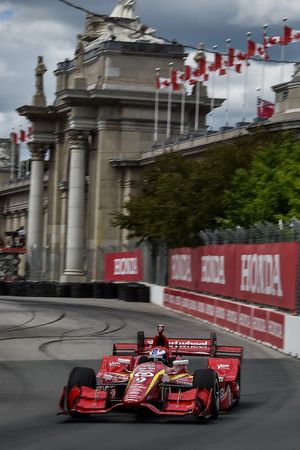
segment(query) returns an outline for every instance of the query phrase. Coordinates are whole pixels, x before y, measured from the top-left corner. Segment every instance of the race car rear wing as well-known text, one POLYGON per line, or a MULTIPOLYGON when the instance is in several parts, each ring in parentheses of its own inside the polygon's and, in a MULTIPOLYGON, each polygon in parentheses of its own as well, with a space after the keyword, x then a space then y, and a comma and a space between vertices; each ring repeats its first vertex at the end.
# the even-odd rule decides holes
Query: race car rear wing
MULTIPOLYGON (((168 340, 170 349, 173 355, 191 356, 195 355, 200 356, 219 357, 242 358, 243 354, 243 347, 237 346, 229 346, 217 345, 216 335, 213 331, 208 339, 202 338, 169 338, 168 340)), ((145 338, 141 339, 140 333, 136 343, 118 343, 113 345, 113 355, 147 355, 152 348, 153 338, 145 338)))

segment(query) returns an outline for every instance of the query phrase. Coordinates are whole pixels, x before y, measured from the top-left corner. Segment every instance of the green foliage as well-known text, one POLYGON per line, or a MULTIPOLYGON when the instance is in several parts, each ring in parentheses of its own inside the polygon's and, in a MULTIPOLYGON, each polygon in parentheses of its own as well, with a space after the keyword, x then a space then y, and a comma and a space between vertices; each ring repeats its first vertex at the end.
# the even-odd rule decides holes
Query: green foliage
POLYGON ((131 198, 124 206, 124 210, 114 212, 113 225, 127 230, 129 236, 154 242, 159 241, 170 247, 181 246, 193 246, 199 243, 198 232, 203 229, 226 228, 239 225, 247 227, 258 222, 274 222, 300 216, 300 177, 300 144, 287 134, 260 132, 241 138, 230 144, 219 146, 204 153, 201 161, 190 160, 172 153, 159 157, 156 162, 145 170, 140 187, 139 194, 131 198))
POLYGON ((287 220, 293 217, 300 218, 300 143, 287 133, 278 136, 277 142, 271 142, 261 149, 256 153, 249 168, 241 168, 236 171, 232 181, 230 189, 225 192, 225 213, 223 217, 227 224, 229 223, 233 226, 248 226, 260 222, 276 222, 280 219, 287 220))

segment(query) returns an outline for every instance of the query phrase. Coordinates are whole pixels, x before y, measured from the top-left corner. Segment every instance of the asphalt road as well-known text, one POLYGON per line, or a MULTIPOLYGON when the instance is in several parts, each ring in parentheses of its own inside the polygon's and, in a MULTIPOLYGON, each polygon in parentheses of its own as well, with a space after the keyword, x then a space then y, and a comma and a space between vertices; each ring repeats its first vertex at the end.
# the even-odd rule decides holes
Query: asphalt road
MULTIPOLYGON (((227 413, 220 415, 218 420, 205 424, 196 422, 193 418, 175 419, 156 417, 140 419, 134 414, 116 413, 86 420, 76 420, 56 415, 61 390, 73 366, 78 365, 97 368, 102 354, 110 353, 113 342, 135 341, 136 331, 144 329, 147 335, 154 335, 158 321, 166 324, 166 335, 182 337, 206 337, 213 328, 196 320, 178 315, 149 304, 127 303, 115 300, 79 299, 15 299, 0 297, 0 450, 90 450, 146 450, 151 449, 210 450, 214 449, 231 450, 300 450, 300 362, 267 348, 216 329, 219 343, 244 345, 245 355, 242 370, 242 394, 240 406, 227 413)), ((198 366, 194 358, 191 362, 191 372, 198 366)))

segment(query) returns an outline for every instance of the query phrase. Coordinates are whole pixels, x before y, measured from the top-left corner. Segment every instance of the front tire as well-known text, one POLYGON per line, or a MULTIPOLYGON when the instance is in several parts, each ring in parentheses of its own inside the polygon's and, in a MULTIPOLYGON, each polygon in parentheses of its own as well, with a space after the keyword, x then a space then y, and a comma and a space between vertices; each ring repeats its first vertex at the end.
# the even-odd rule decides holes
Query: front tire
MULTIPOLYGON (((84 386, 89 387, 95 389, 96 387, 96 377, 94 369, 83 367, 74 367, 70 373, 67 385, 67 396, 71 389, 75 386, 84 386)), ((87 414, 82 414, 75 412, 69 412, 72 417, 83 417, 87 414)))
POLYGON ((218 417, 220 405, 220 390, 218 377, 215 371, 211 369, 199 369, 194 372, 193 381, 193 388, 203 389, 204 388, 209 391, 213 390, 213 398, 212 413, 210 418, 215 419, 218 417))

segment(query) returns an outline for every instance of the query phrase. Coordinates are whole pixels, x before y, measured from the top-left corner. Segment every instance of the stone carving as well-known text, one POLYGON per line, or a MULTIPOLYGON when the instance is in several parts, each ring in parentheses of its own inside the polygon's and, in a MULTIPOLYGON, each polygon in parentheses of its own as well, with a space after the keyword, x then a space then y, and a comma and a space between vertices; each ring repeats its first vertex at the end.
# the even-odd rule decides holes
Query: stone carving
POLYGON ((43 76, 47 69, 43 62, 43 58, 42 56, 38 56, 38 62, 35 71, 36 76, 35 79, 36 95, 44 95, 43 82, 43 76))
POLYGON ((5 142, 0 143, 0 167, 3 168, 9 167, 10 163, 9 145, 5 142))
POLYGON ((87 145, 89 133, 87 131, 77 130, 69 130, 67 133, 67 137, 70 144, 70 147, 78 147, 76 146, 84 147, 87 145))
POLYGON ((81 34, 77 34, 77 43, 75 51, 75 62, 77 70, 79 70, 80 71, 83 65, 84 46, 83 45, 82 40, 82 36, 81 34))
POLYGON ((47 147, 45 144, 37 143, 29 143, 28 146, 30 150, 32 160, 39 160, 37 161, 43 160, 45 155, 47 151, 47 147))
POLYGON ((123 18, 132 19, 136 19, 136 16, 134 15, 135 11, 135 0, 119 0, 117 5, 111 14, 111 17, 123 18))
POLYGON ((297 78, 298 80, 300 77, 300 61, 297 61, 294 65, 294 72, 292 78, 293 76, 293 79, 297 78))

